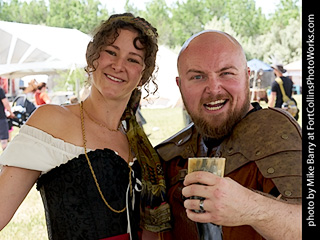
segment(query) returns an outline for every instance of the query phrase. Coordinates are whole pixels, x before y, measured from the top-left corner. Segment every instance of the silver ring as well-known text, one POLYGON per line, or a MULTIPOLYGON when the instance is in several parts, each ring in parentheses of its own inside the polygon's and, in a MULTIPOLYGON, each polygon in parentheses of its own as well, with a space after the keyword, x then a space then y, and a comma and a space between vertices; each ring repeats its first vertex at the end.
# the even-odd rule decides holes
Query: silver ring
POLYGON ((201 199, 199 203, 199 206, 201 211, 205 211, 204 208, 203 203, 204 205, 204 199, 201 199))

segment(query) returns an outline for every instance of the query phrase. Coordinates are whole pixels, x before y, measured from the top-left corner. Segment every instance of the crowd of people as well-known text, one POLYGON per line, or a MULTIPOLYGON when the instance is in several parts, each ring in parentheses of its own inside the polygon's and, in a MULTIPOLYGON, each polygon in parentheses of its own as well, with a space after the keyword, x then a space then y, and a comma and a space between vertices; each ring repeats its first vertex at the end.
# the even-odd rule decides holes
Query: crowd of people
MULTIPOLYGON (((49 239, 163 239, 168 240, 191 239, 199 240, 234 239, 301 239, 302 233, 301 187, 302 183, 301 129, 294 118, 281 108, 262 109, 259 104, 250 102, 249 70, 243 48, 235 38, 224 32, 213 30, 202 31, 190 37, 183 45, 177 59, 178 74, 176 82, 181 94, 185 108, 191 119, 190 125, 154 148, 136 118, 141 96, 141 86, 148 90, 148 84, 155 81, 156 56, 158 51, 157 30, 145 19, 128 13, 112 15, 96 29, 86 51, 88 81, 91 87, 88 97, 83 101, 68 105, 45 104, 37 109, 0 156, 0 163, 3 167, 0 174, 0 230, 6 226, 34 184, 40 192, 44 205, 49 239), (188 160, 192 157, 226 157, 225 176, 221 177, 202 171, 187 174, 188 160)), ((38 89, 39 105, 49 102, 43 85, 38 89)))

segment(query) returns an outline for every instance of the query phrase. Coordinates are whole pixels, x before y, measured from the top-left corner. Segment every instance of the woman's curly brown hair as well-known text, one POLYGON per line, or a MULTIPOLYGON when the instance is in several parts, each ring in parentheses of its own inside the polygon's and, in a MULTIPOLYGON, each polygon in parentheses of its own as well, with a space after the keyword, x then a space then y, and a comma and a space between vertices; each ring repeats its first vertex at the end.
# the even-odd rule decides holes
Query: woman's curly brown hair
POLYGON ((143 18, 137 17, 130 13, 125 13, 123 14, 115 14, 111 16, 108 20, 103 22, 97 29, 91 41, 88 45, 86 54, 87 66, 85 70, 88 74, 90 79, 90 74, 96 70, 94 63, 100 56, 101 51, 104 46, 112 44, 116 40, 119 35, 119 30, 124 29, 128 30, 132 30, 138 33, 138 35, 134 40, 133 44, 136 49, 145 51, 145 68, 143 72, 141 80, 142 84, 149 95, 149 83, 151 80, 155 87, 153 94, 157 91, 158 87, 155 81, 155 77, 153 74, 156 68, 156 56, 158 49, 157 38, 158 36, 157 29, 155 28, 148 22, 143 18), (141 43, 143 47, 142 49, 137 46, 137 40, 141 43))

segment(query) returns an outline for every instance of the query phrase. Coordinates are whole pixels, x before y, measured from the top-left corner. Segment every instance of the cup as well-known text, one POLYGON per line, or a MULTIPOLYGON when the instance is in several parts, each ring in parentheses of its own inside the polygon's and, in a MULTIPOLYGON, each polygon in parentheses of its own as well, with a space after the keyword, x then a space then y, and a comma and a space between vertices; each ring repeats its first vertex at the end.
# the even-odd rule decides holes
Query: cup
MULTIPOLYGON (((213 157, 194 157, 192 158, 188 158, 188 173, 194 172, 197 171, 203 171, 210 172, 220 177, 224 177, 225 163, 226 159, 225 158, 213 157)), ((197 196, 192 196, 191 199, 197 199, 204 200, 205 198, 197 196)), ((193 210, 194 212, 199 213, 203 213, 206 211, 198 210, 193 210)))
POLYGON ((220 177, 222 177, 224 176, 225 164, 226 159, 225 158, 213 157, 195 157, 193 158, 189 158, 188 161, 188 173, 190 173, 196 171, 205 171, 210 172, 220 177))

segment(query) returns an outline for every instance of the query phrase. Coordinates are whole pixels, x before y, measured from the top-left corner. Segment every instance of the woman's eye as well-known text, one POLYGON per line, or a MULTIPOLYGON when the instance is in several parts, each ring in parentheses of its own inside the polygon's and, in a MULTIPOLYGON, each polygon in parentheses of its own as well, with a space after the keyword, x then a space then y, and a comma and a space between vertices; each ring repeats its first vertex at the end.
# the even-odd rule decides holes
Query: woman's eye
POLYGON ((131 62, 140 64, 141 63, 137 60, 132 58, 129 58, 128 61, 131 62))
POLYGON ((113 51, 109 50, 105 50, 107 53, 113 56, 115 56, 117 54, 113 51))

